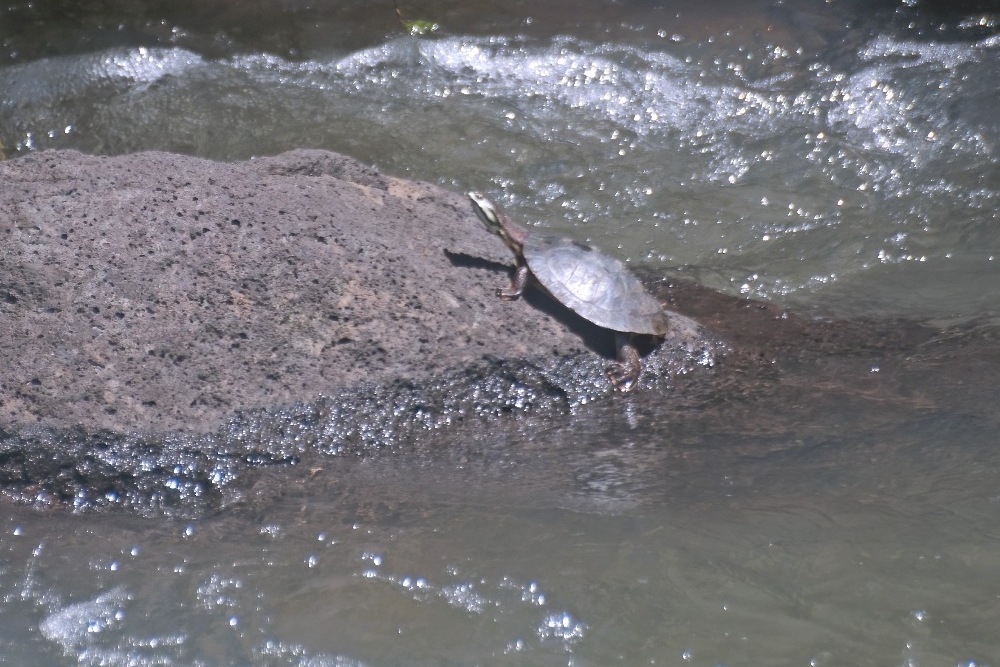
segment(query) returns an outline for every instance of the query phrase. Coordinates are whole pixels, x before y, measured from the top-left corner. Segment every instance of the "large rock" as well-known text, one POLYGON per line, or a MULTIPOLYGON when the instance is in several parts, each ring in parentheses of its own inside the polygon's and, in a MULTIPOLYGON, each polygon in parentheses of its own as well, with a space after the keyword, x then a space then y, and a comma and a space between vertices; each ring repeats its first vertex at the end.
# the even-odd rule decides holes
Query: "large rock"
POLYGON ((218 427, 233 411, 307 400, 351 386, 431 377, 490 356, 512 358, 573 354, 581 349, 581 337, 552 316, 525 303, 504 304, 493 293, 512 261, 505 247, 483 230, 461 197, 429 185, 388 178, 345 157, 325 152, 303 150, 231 165, 160 152, 101 158, 72 152, 44 152, 0 164, 0 253, 0 422, 83 428, 207 431, 218 427))
MULTIPOLYGON (((347 158, 316 150, 233 164, 156 153, 97 158, 70 152, 45 152, 0 164, 0 493, 29 503, 128 507, 140 512, 196 513, 281 492, 288 475, 261 474, 272 464, 295 464, 300 478, 327 465, 330 455, 390 452, 453 458, 462 470, 472 461, 505 461, 521 443, 553 445, 565 420, 603 425, 623 418, 643 433, 671 433, 671 441, 726 427, 763 434, 753 456, 802 437, 804 411, 835 411, 854 400, 879 401, 891 430, 895 412, 938 409, 994 417, 996 328, 976 325, 944 333, 917 322, 842 322, 798 317, 772 305, 731 297, 663 276, 646 275, 647 283, 672 311, 670 332, 660 346, 648 346, 638 392, 615 398, 603 370, 613 352, 613 338, 534 290, 518 303, 502 303, 493 292, 511 274, 510 252, 474 218, 464 198, 432 186, 387 178, 347 158), (760 411, 761 400, 781 408, 760 411)), ((636 457, 661 447, 656 438, 621 450, 633 471, 644 466, 636 457)))

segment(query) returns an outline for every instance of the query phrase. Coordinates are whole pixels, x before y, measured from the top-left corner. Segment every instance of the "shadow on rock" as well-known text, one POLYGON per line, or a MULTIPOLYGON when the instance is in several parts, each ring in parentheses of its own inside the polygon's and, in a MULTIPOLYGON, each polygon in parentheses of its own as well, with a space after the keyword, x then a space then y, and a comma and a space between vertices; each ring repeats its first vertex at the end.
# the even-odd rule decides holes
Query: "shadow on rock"
MULTIPOLYGON (((462 462, 510 455, 540 432, 587 419, 592 405, 654 410, 661 438, 706 423, 732 423, 767 434, 797 429, 795 420, 754 408, 766 396, 792 403, 821 390, 914 409, 980 409, 988 368, 996 369, 996 331, 984 327, 944 332, 913 322, 833 322, 798 317, 767 304, 726 296, 674 278, 648 274, 642 278, 671 311, 671 328, 661 345, 648 347, 638 390, 627 397, 613 393, 603 369, 614 353, 612 337, 535 289, 515 304, 496 299, 495 289, 510 277, 510 253, 472 217, 463 199, 432 186, 389 178, 342 156, 320 151, 295 152, 231 165, 157 152, 108 158, 49 151, 0 164, 0 229, 5 234, 0 282, 0 488, 15 501, 83 510, 109 507, 185 516, 263 503, 280 492, 285 475, 302 477, 345 457, 458 457, 462 462)), ((580 475, 596 488, 613 477, 580 475)))

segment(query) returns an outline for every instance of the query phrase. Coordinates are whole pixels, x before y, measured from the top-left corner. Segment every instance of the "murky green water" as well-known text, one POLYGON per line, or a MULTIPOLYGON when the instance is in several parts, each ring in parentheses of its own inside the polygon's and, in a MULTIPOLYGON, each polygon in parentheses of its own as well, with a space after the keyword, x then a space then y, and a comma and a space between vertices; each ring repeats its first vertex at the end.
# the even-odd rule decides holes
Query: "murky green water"
POLYGON ((8 155, 51 146, 114 153, 156 148, 234 160, 299 147, 329 148, 448 188, 493 190, 517 217, 589 239, 623 257, 696 277, 706 284, 816 313, 980 323, 905 352, 805 359, 776 384, 761 376, 759 395, 729 397, 680 416, 647 395, 581 407, 564 423, 500 422, 460 441, 443 436, 420 452, 358 460, 322 459, 296 470, 275 469, 282 492, 193 521, 6 509, 0 524, 0 664, 165 665, 995 665, 1000 663, 1000 532, 996 318, 1000 301, 998 13, 936 13, 918 3, 727 3, 507 4, 502 9, 435 4, 405 9, 443 24, 435 37, 407 38, 391 9, 360 4, 317 9, 204 5, 162 15, 135 4, 113 16, 13 4, 0 17, 0 141, 8 155))

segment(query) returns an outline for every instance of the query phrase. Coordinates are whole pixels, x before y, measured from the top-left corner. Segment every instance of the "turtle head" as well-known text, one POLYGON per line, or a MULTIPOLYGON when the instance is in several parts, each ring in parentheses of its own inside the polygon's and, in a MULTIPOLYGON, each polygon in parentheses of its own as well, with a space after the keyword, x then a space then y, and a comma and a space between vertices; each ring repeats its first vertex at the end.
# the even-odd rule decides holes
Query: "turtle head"
POLYGON ((474 191, 468 193, 474 211, 487 230, 501 238, 516 255, 520 255, 527 231, 511 222, 497 205, 480 192, 474 191))

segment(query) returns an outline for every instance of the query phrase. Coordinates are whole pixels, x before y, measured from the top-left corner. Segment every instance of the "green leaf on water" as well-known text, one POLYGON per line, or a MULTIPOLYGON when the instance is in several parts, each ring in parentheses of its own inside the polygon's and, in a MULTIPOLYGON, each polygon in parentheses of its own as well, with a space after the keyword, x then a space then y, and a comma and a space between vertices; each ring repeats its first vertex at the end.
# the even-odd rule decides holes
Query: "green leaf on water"
POLYGON ((408 31, 411 36, 422 36, 436 32, 440 29, 439 23, 420 19, 409 21, 405 20, 401 22, 408 31))

